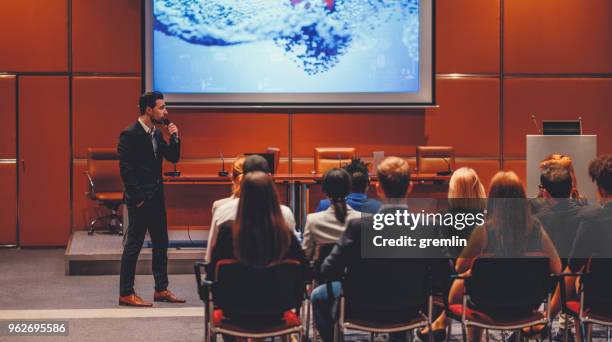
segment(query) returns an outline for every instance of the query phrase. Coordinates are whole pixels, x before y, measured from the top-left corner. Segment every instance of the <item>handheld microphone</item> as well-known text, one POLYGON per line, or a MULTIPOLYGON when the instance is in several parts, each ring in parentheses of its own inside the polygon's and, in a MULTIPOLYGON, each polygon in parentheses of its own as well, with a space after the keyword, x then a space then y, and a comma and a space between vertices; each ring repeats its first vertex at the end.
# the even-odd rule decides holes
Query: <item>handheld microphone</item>
POLYGON ((436 172, 437 175, 442 176, 447 176, 452 175, 454 171, 453 171, 450 163, 446 158, 442 157, 439 158, 442 159, 447 164, 448 168, 446 171, 440 171, 436 172))
POLYGON ((220 150, 219 152, 222 162, 222 170, 218 172, 218 175, 222 177, 226 177, 228 176, 228 172, 225 171, 224 164, 224 157, 222 152, 220 150))
MULTIPOLYGON (((176 133, 173 133, 171 136, 175 143, 179 143, 179 141, 178 137, 176 133)), ((164 118, 163 120, 163 124, 166 126, 167 126, 172 123, 168 118, 164 118)))
MULTIPOLYGON (((178 164, 174 163, 174 170, 169 172, 165 172, 164 175, 173 177, 177 177, 181 175, 181 172, 177 170, 177 165, 178 164)), ((179 140, 178 137, 176 133, 173 133, 171 136, 175 143, 179 144, 179 140)), ((168 118, 164 118, 162 121, 165 126, 167 126, 172 123, 171 122, 168 118)))
POLYGON ((536 119, 536 115, 534 114, 532 114, 531 117, 533 123, 538 132, 538 134, 542 134, 542 132, 538 124, 536 119))

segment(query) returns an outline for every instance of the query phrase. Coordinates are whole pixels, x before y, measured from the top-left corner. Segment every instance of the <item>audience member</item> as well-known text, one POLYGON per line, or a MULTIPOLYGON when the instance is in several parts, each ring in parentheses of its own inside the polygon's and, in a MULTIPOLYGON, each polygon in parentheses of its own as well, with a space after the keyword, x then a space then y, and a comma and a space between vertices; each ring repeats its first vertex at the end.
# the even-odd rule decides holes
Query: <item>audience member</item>
MULTIPOLYGON (((216 209, 212 219, 208 237, 208 244, 205 257, 205 261, 210 261, 212 249, 213 249, 216 242, 218 227, 225 222, 236 218, 239 204, 239 198, 237 197, 230 200, 216 209)), ((244 178, 249 172, 260 171, 269 175, 270 171, 267 161, 262 157, 258 155, 251 155, 246 158, 243 166, 244 178)), ((289 229, 295 232, 295 220, 291 209, 281 204, 281 213, 289 229)))
POLYGON ((336 243, 342 235, 345 230, 346 226, 351 219, 360 218, 360 213, 347 204, 346 198, 350 191, 351 187, 351 178, 345 169, 335 168, 326 172, 322 181, 322 189, 332 205, 325 210, 320 212, 309 214, 305 225, 302 244, 307 258, 323 259, 326 255, 314 255, 318 247, 336 243))
MULTIPOLYGON (((513 172, 500 171, 491 179, 487 209, 487 221, 485 225, 476 228, 462 254, 456 261, 456 272, 464 275, 469 276, 474 259, 483 254, 501 257, 519 258, 527 253, 534 252, 542 253, 550 259, 550 272, 557 274, 561 273, 561 262, 552 242, 538 220, 532 215, 530 206, 526 198, 525 190, 518 176, 513 172)), ((464 290, 464 283, 463 279, 457 279, 452 285, 449 297, 449 304, 461 304, 464 290)), ((553 296, 551 307, 551 317, 555 317, 560 308, 559 293, 558 287, 553 296)), ((546 326, 542 325, 524 332, 527 335, 534 336, 547 333, 546 326)), ((480 341, 483 330, 477 327, 469 330, 471 341, 480 341)))
MULTIPOLYGON (((351 178, 351 191, 347 196, 346 201, 350 207, 359 212, 374 213, 378 212, 382 204, 381 202, 375 199, 368 198, 367 194, 369 186, 369 173, 367 165, 357 158, 353 158, 351 162, 343 167, 349 174, 351 178)), ((331 205, 331 201, 328 199, 322 199, 316 209, 316 212, 324 211, 331 205)))
MULTIPOLYGON (((349 221, 347 228, 339 241, 334 247, 330 254, 322 263, 319 276, 323 279, 330 280, 338 280, 349 274, 353 268, 366 261, 361 258, 361 226, 372 226, 372 216, 368 215, 362 218, 349 221)), ((380 163, 377 169, 378 182, 376 189, 378 195, 385 203, 378 212, 385 213, 394 213, 398 210, 408 210, 405 199, 410 187, 410 176, 409 165, 405 160, 395 157, 388 157, 380 163)), ((333 336, 333 328, 336 317, 336 312, 342 284, 334 281, 331 286, 333 298, 328 297, 327 285, 322 285, 313 290, 311 297, 315 323, 323 341, 331 341, 333 336)), ((394 266, 393 273, 410 275, 410 269, 404 267, 405 263, 379 260, 382 267, 394 266)), ((439 259, 437 265, 445 269, 443 277, 448 277, 448 263, 446 259, 439 259)), ((406 333, 392 333, 389 339, 393 341, 400 341, 406 338, 406 333)), ((441 275, 440 270, 432 269, 432 274, 441 275)), ((420 230, 416 230, 426 232, 429 230, 420 230)))
POLYGON ((236 158, 232 166, 231 180, 232 182, 232 191, 231 196, 215 201, 212 206, 212 215, 214 216, 216 209, 233 199, 238 198, 240 193, 240 185, 243 175, 243 169, 245 158, 243 155, 236 157, 236 158))

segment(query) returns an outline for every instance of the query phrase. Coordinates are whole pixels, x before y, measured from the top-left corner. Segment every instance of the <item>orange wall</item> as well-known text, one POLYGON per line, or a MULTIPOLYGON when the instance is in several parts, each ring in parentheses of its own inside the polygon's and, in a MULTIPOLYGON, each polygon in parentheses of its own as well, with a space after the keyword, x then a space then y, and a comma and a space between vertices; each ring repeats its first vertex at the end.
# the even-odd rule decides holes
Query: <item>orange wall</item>
MULTIPOLYGON (((170 114, 179 127, 184 141, 182 171, 217 171, 219 150, 230 157, 245 151, 257 151, 269 146, 281 147, 281 171, 308 172, 312 170, 312 151, 315 146, 356 146, 360 156, 368 157, 378 150, 411 158, 419 144, 447 144, 456 146, 458 166, 468 165, 476 168, 486 183, 501 166, 525 174, 524 135, 535 132, 529 117, 533 112, 541 119, 583 117, 585 133, 599 135, 599 153, 612 152, 612 139, 606 137, 611 123, 608 98, 612 92, 612 45, 608 42, 612 32, 612 1, 605 0, 436 0, 437 108, 412 110, 304 111, 295 113, 255 111, 246 112, 190 110, 172 110, 170 114)), ((72 177, 69 171, 60 182, 71 182, 71 217, 73 229, 81 229, 98 210, 85 196, 86 148, 92 146, 115 147, 119 131, 135 119, 141 80, 141 0, 47 0, 43 1, 11 1, 0 13, 0 38, 6 47, 0 55, 0 72, 9 74, 0 78, 1 119, 7 128, 0 137, 0 185, 3 189, 0 213, 0 244, 16 243, 17 116, 22 114, 18 108, 40 108, 34 115, 47 115, 53 111, 43 110, 44 106, 31 106, 41 99, 35 93, 21 93, 17 104, 18 83, 30 76, 48 77, 67 76, 70 82, 59 83, 69 98, 68 112, 72 160, 72 177)), ((33 240, 27 235, 36 235, 35 244, 63 244, 41 227, 21 233, 22 246, 33 240)), ((47 203, 40 208, 41 216, 66 208, 66 203, 47 203)), ((173 206, 177 225, 187 215, 173 206)), ((198 222, 206 222, 207 208, 198 222)), ((217 197, 224 193, 222 189, 213 191, 217 197)))

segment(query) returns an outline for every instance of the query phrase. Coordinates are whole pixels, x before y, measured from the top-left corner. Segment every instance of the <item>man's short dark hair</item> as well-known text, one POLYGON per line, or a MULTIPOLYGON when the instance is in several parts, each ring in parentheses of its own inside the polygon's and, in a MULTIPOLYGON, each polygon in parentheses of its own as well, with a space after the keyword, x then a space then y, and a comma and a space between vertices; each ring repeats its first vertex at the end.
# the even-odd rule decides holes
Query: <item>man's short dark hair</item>
POLYGON ((572 180, 571 175, 568 169, 558 164, 551 164, 551 165, 544 167, 541 172, 540 179, 540 183, 553 198, 569 198, 572 190, 572 180))
POLYGON ((598 157, 590 162, 589 167, 589 175, 599 188, 604 190, 608 195, 612 195, 612 155, 608 154, 603 154, 598 157))
POLYGON ((377 166, 377 177, 387 198, 404 198, 407 194, 410 181, 410 169, 408 164, 404 159, 397 157, 387 157, 377 166))
POLYGON ((356 193, 365 193, 366 189, 369 184, 369 173, 367 165, 358 158, 353 158, 350 163, 343 167, 348 173, 351 177, 351 192, 356 193))
POLYGON ((268 163, 265 158, 259 155, 251 155, 246 157, 243 168, 244 176, 250 172, 257 171, 261 171, 266 173, 270 173, 270 169, 268 163))
POLYGON ((139 105, 140 113, 141 115, 145 113, 147 107, 149 107, 153 109, 156 105, 156 101, 159 100, 164 99, 164 97, 162 93, 157 91, 149 91, 151 92, 146 92, 141 95, 139 101, 139 105))

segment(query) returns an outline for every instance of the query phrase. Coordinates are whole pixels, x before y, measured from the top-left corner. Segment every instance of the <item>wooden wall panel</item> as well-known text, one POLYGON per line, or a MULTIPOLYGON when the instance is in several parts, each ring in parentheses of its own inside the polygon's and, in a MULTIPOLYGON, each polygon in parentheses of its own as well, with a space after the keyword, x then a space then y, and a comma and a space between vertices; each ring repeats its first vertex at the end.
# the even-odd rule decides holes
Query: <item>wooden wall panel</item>
POLYGON ((141 0, 72 0, 72 45, 73 67, 75 72, 111 72, 136 73, 141 71, 141 0))
POLYGON ((495 73, 499 72, 500 19, 499 15, 500 5, 500 0, 437 0, 436 5, 436 72, 441 73, 495 73))
POLYGON ((505 2, 504 62, 507 73, 612 73, 612 22, 610 18, 612 11, 612 0, 513 0, 505 2))
POLYGON ((425 130, 427 139, 427 145, 448 145, 455 146, 455 152, 457 156, 484 157, 494 157, 499 155, 499 80, 491 78, 446 78, 436 80, 439 108, 431 108, 427 110, 425 130))
POLYGON ((179 127, 179 133, 182 139, 182 158, 217 158, 221 151, 224 156, 232 158, 241 153, 265 151, 266 147, 280 147, 281 157, 288 157, 288 116, 284 114, 254 113, 203 113, 196 110, 170 108, 169 118, 179 127))
POLYGON ((117 147, 119 134, 122 130, 136 121, 139 113, 138 104, 140 93, 140 77, 73 77, 73 158, 87 158, 87 147, 117 147))
POLYGON ((0 53, 0 72, 57 72, 68 71, 68 13, 67 0, 40 0, 38 1, 3 1, 0 13, 0 40, 3 46, 2 53, 0 53))
POLYGON ((0 187, 3 189, 0 192, 0 203, 2 203, 2 208, 0 211, 0 245, 15 245, 17 241, 16 231, 17 225, 16 178, 16 164, 13 162, 0 162, 0 187))
POLYGON ((424 110, 419 109, 392 112, 388 111, 363 113, 364 112, 335 114, 329 113, 297 114, 293 115, 292 137, 293 157, 313 157, 315 147, 356 147, 358 156, 366 157, 371 156, 373 151, 385 151, 385 155, 414 155, 416 146, 424 143, 424 129, 425 119, 424 110))
POLYGON ((0 110, 0 120, 4 128, 0 137, 0 159, 15 159, 16 153, 16 89, 16 76, 0 76, 0 103, 2 103, 2 110, 0 110))
POLYGON ((526 78, 522 79, 512 79, 505 81, 505 91, 504 140, 504 151, 505 157, 518 157, 523 158, 525 154, 525 134, 538 134, 531 119, 531 114, 536 114, 539 124, 543 120, 566 119, 576 119, 581 116, 583 120, 583 134, 598 134, 598 153, 612 153, 612 140, 610 136, 611 117, 609 100, 612 93, 612 78, 591 79, 569 79, 547 78, 541 79, 526 78))
POLYGON ((59 76, 24 76, 19 79, 19 131, 20 161, 19 208, 20 240, 22 246, 61 246, 67 243, 70 230, 70 170, 69 137, 69 77, 59 76))

